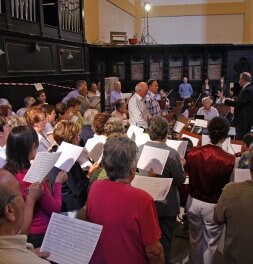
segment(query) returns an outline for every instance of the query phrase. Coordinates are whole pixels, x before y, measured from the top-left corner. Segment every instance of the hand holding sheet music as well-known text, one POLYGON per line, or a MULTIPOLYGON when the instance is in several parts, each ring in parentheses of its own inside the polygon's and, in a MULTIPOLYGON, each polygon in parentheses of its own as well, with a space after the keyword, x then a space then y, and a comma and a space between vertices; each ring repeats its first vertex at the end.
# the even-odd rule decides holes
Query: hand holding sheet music
POLYGON ((71 144, 66 142, 62 142, 57 151, 57 152, 61 152, 61 155, 55 164, 55 168, 56 167, 67 172, 70 170, 80 155, 83 150, 83 148, 79 146, 71 144))
POLYGON ((102 230, 102 226, 73 218, 59 214, 53 213, 50 220, 43 242, 41 248, 41 252, 50 252, 50 257, 49 255, 48 260, 63 264, 88 264, 91 258, 97 244, 100 235, 102 230))
POLYGON ((46 177, 48 173, 54 166, 61 154, 61 152, 52 153, 46 152, 38 152, 31 166, 25 176, 23 180, 23 181, 31 183, 40 182, 42 182, 45 177, 46 177))

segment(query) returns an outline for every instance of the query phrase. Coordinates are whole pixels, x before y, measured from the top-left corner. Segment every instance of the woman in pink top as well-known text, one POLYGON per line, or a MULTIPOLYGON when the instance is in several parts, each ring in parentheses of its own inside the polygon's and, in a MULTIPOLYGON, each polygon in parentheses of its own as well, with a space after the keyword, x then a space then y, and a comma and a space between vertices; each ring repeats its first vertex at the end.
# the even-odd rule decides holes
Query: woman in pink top
MULTIPOLYGON (((13 128, 9 135, 6 148, 7 161, 5 168, 14 174, 19 182, 21 187, 21 191, 24 199, 26 198, 28 188, 31 184, 23 181, 24 178, 30 166, 30 161, 34 159, 36 154, 39 143, 37 134, 33 127, 29 126, 20 126, 13 128)), ((52 213, 54 212, 59 213, 61 209, 62 198, 61 195, 61 189, 62 183, 66 181, 67 178, 66 173, 61 171, 56 178, 53 194, 50 190, 49 183, 45 180, 41 185, 43 192, 41 196, 37 201, 34 207, 30 228, 28 230, 28 242, 32 243, 35 248, 40 247, 52 213)))

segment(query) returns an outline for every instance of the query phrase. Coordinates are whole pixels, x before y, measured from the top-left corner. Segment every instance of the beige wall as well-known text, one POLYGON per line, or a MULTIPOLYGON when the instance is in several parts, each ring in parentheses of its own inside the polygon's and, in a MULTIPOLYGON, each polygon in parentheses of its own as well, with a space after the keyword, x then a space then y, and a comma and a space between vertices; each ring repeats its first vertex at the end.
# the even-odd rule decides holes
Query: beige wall
MULTIPOLYGON (((150 35, 160 44, 177 44, 190 43, 195 44, 218 43, 230 43, 234 44, 253 43, 253 0, 170 0, 168 5, 168 0, 151 0, 152 8, 149 14, 150 35)), ((86 37, 89 42, 100 41, 109 42, 109 31, 125 31, 131 38, 136 32, 140 38, 143 29, 146 34, 144 21, 145 13, 143 8, 145 0, 87 0, 84 2, 93 2, 98 15, 97 19, 93 16, 94 23, 90 25, 90 20, 86 19, 86 37)))

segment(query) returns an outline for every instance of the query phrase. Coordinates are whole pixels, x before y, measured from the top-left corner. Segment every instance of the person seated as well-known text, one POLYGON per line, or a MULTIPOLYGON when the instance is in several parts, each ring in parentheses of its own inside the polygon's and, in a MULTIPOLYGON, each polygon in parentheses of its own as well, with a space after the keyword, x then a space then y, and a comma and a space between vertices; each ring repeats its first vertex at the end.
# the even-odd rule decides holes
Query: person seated
POLYGON ((6 144, 7 140, 10 130, 9 126, 6 120, 6 118, 2 117, 0 117, 0 168, 1 168, 5 165, 6 161, 6 144))
POLYGON ((92 150, 94 146, 98 143, 102 143, 104 144, 106 140, 106 136, 105 134, 104 127, 106 123, 111 116, 109 113, 105 112, 101 113, 99 113, 95 115, 92 126, 92 128, 95 133, 93 137, 87 140, 85 147, 88 151, 92 150))
POLYGON ((46 121, 46 116, 41 106, 33 106, 26 111, 25 116, 26 120, 28 125, 30 125, 34 128, 37 133, 39 141, 39 145, 37 149, 38 152, 43 151, 48 151, 52 145, 52 144, 45 134, 43 134, 47 120, 46 121))
MULTIPOLYGON (((23 198, 26 199, 27 195, 27 190, 31 184, 23 181, 26 174, 31 165, 30 164, 31 160, 34 160, 39 144, 38 136, 34 128, 30 126, 19 126, 12 129, 7 140, 6 150, 7 162, 4 168, 14 174, 20 185, 23 198)), ((46 179, 43 183, 43 193, 36 203, 36 209, 33 214, 31 224, 26 231, 28 234, 28 242, 32 243, 36 248, 41 246, 52 213, 54 212, 59 213, 61 208, 62 199, 61 192, 61 186, 67 179, 67 174, 62 171, 58 173, 55 181, 53 193, 52 191, 51 193, 49 184, 46 179)))
POLYGON ((47 99, 46 94, 44 89, 42 90, 40 90, 36 91, 35 95, 36 101, 36 103, 34 104, 39 105, 47 104, 46 99, 47 99))
POLYGON ((70 121, 73 116, 72 112, 70 112, 66 104, 65 104, 61 102, 60 102, 55 105, 56 118, 56 122, 58 122, 62 120, 70 121))
MULTIPOLYGON (((24 222, 24 220, 28 215, 25 215, 27 203, 34 204, 37 198, 40 198, 41 192, 33 194, 28 189, 26 201, 25 203, 20 190, 19 183, 13 174, 6 170, 0 169, 0 195, 1 199, 0 206, 0 263, 17 264, 17 263, 22 264, 32 263, 35 264, 45 264, 50 262, 44 260, 35 254, 34 247, 30 244, 27 243, 27 236, 19 234, 24 222)), ((47 253, 40 253, 40 257, 47 257, 50 255, 47 253)))
POLYGON ((193 105, 193 99, 190 97, 186 97, 184 100, 182 109, 181 110, 181 115, 182 115, 186 118, 188 119, 189 117, 189 110, 193 105))
POLYGON ((94 109, 89 109, 84 113, 83 117, 84 121, 84 125, 81 131, 80 136, 80 146, 84 147, 88 139, 93 137, 94 135, 94 131, 92 129, 92 124, 95 116, 98 112, 98 110, 94 109))
POLYGON ((33 106, 36 102, 35 98, 31 96, 28 96, 24 98, 24 105, 25 107, 19 109, 16 113, 16 114, 20 116, 24 116, 24 115, 28 108, 32 107, 32 104, 33 106))
POLYGON ((130 185, 135 175, 137 162, 137 148, 135 143, 126 137, 117 137, 108 139, 104 146, 102 164, 109 178, 108 180, 104 180, 96 181, 91 185, 86 206, 86 215, 85 220, 103 226, 102 232, 100 238, 90 261, 90 264, 105 263, 119 263, 123 264, 136 263, 164 263, 164 251, 160 242, 161 234, 154 202, 151 196, 145 192, 130 185))
POLYGON ((55 122, 56 116, 55 107, 53 105, 45 104, 43 106, 42 104, 42 109, 44 112, 46 116, 46 121, 47 121, 45 125, 45 129, 44 129, 43 133, 47 138, 50 142, 52 144, 54 143, 53 132, 53 127, 55 122))
POLYGON ((116 104, 115 109, 111 114, 112 117, 115 117, 120 119, 124 122, 124 126, 127 127, 129 126, 128 113, 126 106, 126 104, 121 102, 117 103, 116 104))
POLYGON ((84 123, 83 117, 80 111, 81 109, 81 101, 76 98, 72 98, 68 100, 67 105, 68 110, 71 114, 72 116, 71 121, 79 125, 81 129, 83 127, 84 123))
POLYGON ((253 263, 252 245, 253 241, 253 231, 252 226, 253 212, 252 208, 253 200, 253 149, 251 148, 249 155, 249 164, 251 179, 246 181, 227 184, 223 189, 223 190, 217 205, 214 210, 214 214, 213 216, 214 220, 217 224, 226 225, 225 237, 223 254, 221 263, 237 263, 244 264, 253 263))
POLYGON ((253 133, 247 133, 243 138, 243 142, 242 153, 243 153, 240 159, 238 164, 238 168, 245 169, 249 169, 249 150, 252 146, 253 142, 253 133))
POLYGON ((111 92, 110 97, 111 110, 115 109, 115 107, 116 103, 120 102, 124 102, 123 96, 121 90, 121 82, 117 81, 114 84, 114 88, 111 92))
POLYGON ((212 106, 213 102, 213 101, 210 96, 202 98, 202 102, 203 106, 197 111, 197 115, 204 115, 204 119, 209 121, 213 119, 215 117, 219 116, 219 113, 217 109, 212 106))

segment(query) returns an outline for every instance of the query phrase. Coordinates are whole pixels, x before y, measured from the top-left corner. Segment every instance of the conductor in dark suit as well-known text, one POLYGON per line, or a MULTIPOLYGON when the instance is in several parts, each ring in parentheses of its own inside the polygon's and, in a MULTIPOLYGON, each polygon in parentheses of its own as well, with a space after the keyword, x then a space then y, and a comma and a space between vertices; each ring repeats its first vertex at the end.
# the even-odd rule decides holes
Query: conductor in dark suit
POLYGON ((239 94, 237 100, 233 101, 228 99, 225 100, 225 105, 231 106, 235 107, 234 117, 234 121, 236 129, 237 139, 242 140, 245 134, 250 132, 253 124, 253 93, 252 78, 251 74, 247 72, 244 72, 240 74, 239 84, 242 88, 242 89, 239 94))

